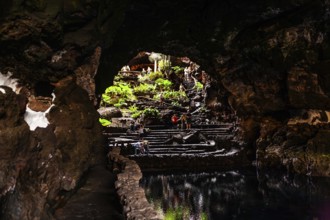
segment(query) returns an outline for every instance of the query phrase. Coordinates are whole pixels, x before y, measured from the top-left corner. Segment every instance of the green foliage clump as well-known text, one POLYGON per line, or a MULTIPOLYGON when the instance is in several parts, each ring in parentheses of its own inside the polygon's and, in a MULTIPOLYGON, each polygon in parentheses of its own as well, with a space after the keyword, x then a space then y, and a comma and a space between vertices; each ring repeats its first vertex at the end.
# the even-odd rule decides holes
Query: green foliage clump
POLYGON ((136 98, 133 93, 133 89, 130 86, 130 85, 124 82, 115 82, 115 85, 111 86, 106 89, 104 94, 102 94, 102 101, 105 103, 110 105, 121 106, 127 101, 131 101, 136 100, 136 98))
POLYGON ((138 111, 134 113, 130 116, 135 119, 136 119, 142 115, 143 111, 138 111))
POLYGON ((164 78, 164 74, 161 72, 155 71, 157 72, 152 72, 149 74, 142 75, 138 76, 138 82, 142 83, 151 82, 152 82, 158 79, 159 78, 164 78))
MULTIPOLYGON (((166 91, 162 92, 163 99, 168 100, 173 102, 174 101, 185 101, 187 99, 187 95, 186 95, 185 91, 175 91, 171 90, 173 91, 166 91)), ((162 94, 158 94, 154 96, 154 100, 160 100, 160 95, 162 94)))
POLYGON ((138 82, 143 83, 150 82, 150 79, 148 74, 144 74, 146 75, 139 75, 138 78, 138 82))
POLYGON ((202 83, 201 82, 197 82, 194 87, 197 91, 199 91, 203 90, 203 86, 204 87, 202 83))
POLYGON ((101 118, 99 118, 99 122, 100 122, 102 126, 106 126, 111 125, 111 122, 109 120, 101 118))
POLYGON ((123 78, 124 77, 120 74, 117 74, 114 78, 113 82, 114 80, 114 82, 118 82, 122 80, 123 78))
POLYGON ((175 66, 171 68, 173 69, 171 70, 173 70, 175 74, 179 74, 184 71, 184 68, 179 66, 175 66))
POLYGON ((166 212, 164 218, 166 220, 172 220, 185 219, 189 219, 190 211, 189 213, 189 208, 185 207, 179 207, 175 209, 171 208, 169 208, 166 212))
POLYGON ((152 72, 148 75, 150 80, 153 81, 157 80, 159 78, 164 78, 164 74, 162 72, 156 71, 157 72, 152 72))
POLYGON ((135 119, 141 116, 143 112, 144 111, 138 110, 139 109, 135 106, 137 105, 131 105, 133 106, 129 106, 129 110, 131 114, 131 117, 135 119))
POLYGON ((159 117, 160 113, 159 113, 158 109, 154 108, 147 108, 143 110, 143 113, 144 117, 149 118, 155 118, 159 117))
POLYGON ((115 107, 120 108, 124 106, 127 106, 128 105, 125 98, 119 98, 117 103, 114 104, 115 107))
POLYGON ((133 92, 134 90, 134 94, 140 94, 153 93, 153 92, 155 88, 155 86, 151 84, 146 83, 142 83, 138 86, 134 87, 133 92))
POLYGON ((160 78, 158 78, 155 82, 156 86, 162 90, 169 90, 171 88, 172 84, 172 82, 166 79, 160 78))
POLYGON ((159 61, 158 64, 158 65, 161 70, 167 70, 165 69, 170 68, 171 64, 172 63, 168 60, 165 60, 163 59, 159 61))
POLYGON ((172 101, 171 104, 173 106, 179 106, 177 107, 181 106, 179 102, 177 101, 172 101))

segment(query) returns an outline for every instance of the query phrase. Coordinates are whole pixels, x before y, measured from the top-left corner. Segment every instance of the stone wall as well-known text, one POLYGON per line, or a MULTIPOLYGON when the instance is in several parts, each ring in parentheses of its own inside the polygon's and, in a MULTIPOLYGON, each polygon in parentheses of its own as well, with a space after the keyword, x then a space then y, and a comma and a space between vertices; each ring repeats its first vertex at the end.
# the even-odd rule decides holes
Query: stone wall
POLYGON ((163 216, 155 210, 153 206, 147 200, 145 194, 144 189, 139 186, 139 182, 142 177, 142 173, 140 168, 136 162, 125 157, 120 154, 120 148, 113 148, 109 155, 109 159, 113 164, 115 168, 114 170, 118 168, 120 173, 117 176, 117 180, 115 184, 120 201, 123 206, 123 213, 128 220, 133 219, 145 219, 152 220, 163 219, 163 216))

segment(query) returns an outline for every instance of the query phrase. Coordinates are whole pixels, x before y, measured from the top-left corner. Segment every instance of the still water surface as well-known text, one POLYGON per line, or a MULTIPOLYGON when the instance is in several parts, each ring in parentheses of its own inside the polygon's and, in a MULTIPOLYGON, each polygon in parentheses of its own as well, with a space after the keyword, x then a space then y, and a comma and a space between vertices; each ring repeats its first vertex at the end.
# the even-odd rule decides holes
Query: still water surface
POLYGON ((146 190, 146 195, 149 201, 155 205, 159 211, 164 213, 165 219, 171 220, 181 219, 198 220, 202 219, 217 220, 235 219, 272 220, 330 220, 330 178, 318 178, 302 176, 270 173, 266 174, 251 170, 204 173, 187 173, 165 174, 145 173, 140 185, 146 190))

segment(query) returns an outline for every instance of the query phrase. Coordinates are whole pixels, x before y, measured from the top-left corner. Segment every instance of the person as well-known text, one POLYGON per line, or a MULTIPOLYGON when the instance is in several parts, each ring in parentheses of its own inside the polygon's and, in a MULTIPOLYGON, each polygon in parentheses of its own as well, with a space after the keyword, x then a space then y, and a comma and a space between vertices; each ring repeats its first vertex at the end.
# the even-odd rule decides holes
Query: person
POLYGON ((185 67, 184 70, 184 75, 185 81, 189 82, 190 80, 190 69, 187 67, 185 67))
POLYGON ((189 110, 186 116, 186 129, 191 129, 192 117, 191 112, 190 114, 189 110))
POLYGON ((187 120, 186 116, 187 117, 185 113, 183 113, 180 118, 181 124, 181 129, 185 129, 184 128, 186 124, 186 118, 187 120))
POLYGON ((164 104, 164 99, 162 91, 160 94, 160 98, 159 96, 160 100, 160 105, 163 106, 164 104))
POLYGON ((126 66, 123 66, 121 69, 122 72, 124 72, 128 71, 126 66))
POLYGON ((181 92, 185 91, 185 89, 182 83, 181 82, 179 89, 180 93, 181 92))
POLYGON ((139 142, 133 142, 135 143, 131 143, 131 145, 134 149, 134 154, 136 155, 138 152, 138 150, 140 154, 141 152, 141 143, 139 142))
POLYGON ((140 125, 139 123, 138 132, 140 138, 144 137, 145 133, 144 131, 144 127, 141 123, 140 125))
POLYGON ((152 70, 149 66, 147 69, 147 74, 150 74, 152 70))
POLYGON ((174 115, 171 117, 172 126, 173 128, 177 128, 179 118, 178 117, 176 114, 172 114, 174 115))
POLYGON ((142 75, 145 75, 146 73, 146 71, 143 67, 142 71, 142 75))
POLYGON ((130 123, 130 131, 134 132, 135 130, 135 122, 132 120, 130 123))
POLYGON ((144 153, 149 154, 149 144, 148 140, 146 140, 142 138, 142 142, 144 153))
POLYGON ((201 80, 203 85, 206 85, 207 81, 207 75, 205 71, 202 71, 201 76, 202 80, 201 80))

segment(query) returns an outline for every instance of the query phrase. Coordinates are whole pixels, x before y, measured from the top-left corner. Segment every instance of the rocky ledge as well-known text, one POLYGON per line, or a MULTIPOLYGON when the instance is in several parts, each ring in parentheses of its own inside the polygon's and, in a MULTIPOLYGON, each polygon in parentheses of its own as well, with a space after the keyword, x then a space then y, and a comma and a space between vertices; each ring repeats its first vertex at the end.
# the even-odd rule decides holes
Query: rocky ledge
POLYGON ((113 148, 109 154, 109 158, 114 167, 114 171, 120 172, 117 176, 118 179, 115 184, 123 209, 124 214, 128 220, 139 219, 161 220, 163 218, 147 200, 143 188, 139 186, 139 182, 142 177, 142 173, 140 168, 134 160, 131 160, 124 156, 120 155, 120 147, 115 147, 117 148, 113 148))
POLYGON ((263 138, 259 138, 257 142, 257 154, 258 168, 263 169, 273 167, 281 169, 285 169, 291 172, 296 173, 304 174, 312 176, 330 176, 330 162, 328 142, 330 135, 329 124, 310 125, 308 124, 301 124, 297 125, 292 125, 279 128, 274 133, 263 138))

